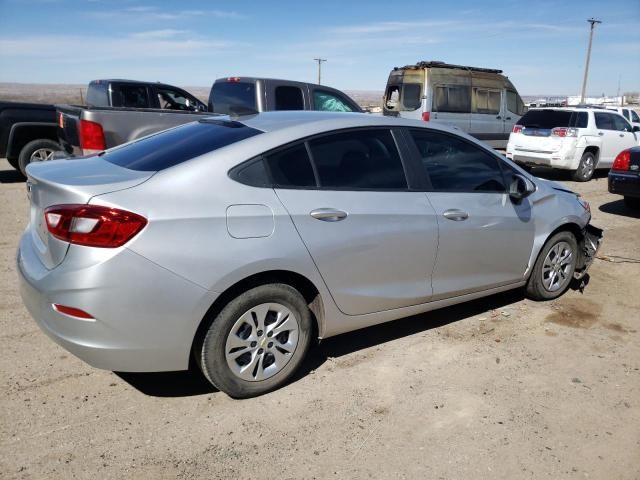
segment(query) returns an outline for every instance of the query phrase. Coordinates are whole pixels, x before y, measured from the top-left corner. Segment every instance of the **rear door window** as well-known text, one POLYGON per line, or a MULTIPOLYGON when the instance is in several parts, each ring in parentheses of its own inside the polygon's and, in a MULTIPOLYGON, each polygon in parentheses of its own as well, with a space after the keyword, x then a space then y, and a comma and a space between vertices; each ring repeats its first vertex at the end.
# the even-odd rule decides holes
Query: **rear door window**
POLYGON ((275 89, 275 110, 304 110, 304 102, 303 93, 300 88, 292 86, 277 86, 275 89))
POLYGON ((607 113, 601 112, 594 112, 595 120, 597 129, 612 130, 617 130, 615 123, 614 116, 615 115, 607 113))
POLYGON ((106 151, 101 158, 112 163, 129 169, 143 171, 156 171, 165 169, 218 149, 262 133, 261 131, 248 127, 238 122, 206 120, 201 120, 153 135, 106 151))
POLYGON ((423 171, 430 179, 433 190, 438 191, 461 192, 505 192, 505 181, 497 158, 482 149, 454 136, 432 131, 426 130, 409 130, 421 156, 423 171))
POLYGON ((217 82, 212 86, 211 103, 212 111, 217 113, 226 114, 233 113, 229 110, 234 108, 256 110, 256 91, 254 82, 233 82, 217 82))
POLYGON ((614 124, 615 130, 622 131, 631 132, 632 130, 630 125, 622 116, 618 115, 612 115, 612 117, 614 124))
POLYGON ((301 188, 316 187, 316 182, 313 170, 306 148, 304 144, 299 145, 269 154, 264 157, 264 161, 274 187, 301 188))
POLYGON ((137 108, 149 108, 150 106, 147 87, 143 85, 128 85, 124 84, 118 85, 117 84, 112 86, 112 106, 116 107, 137 108))
POLYGON ((407 189, 407 183, 401 159, 391 132, 385 129, 359 130, 328 135, 309 141, 310 151, 317 171, 320 188, 401 190, 407 189))
POLYGON ((160 108, 163 109, 187 111, 195 111, 197 103, 192 97, 189 97, 177 90, 168 88, 156 88, 156 92, 160 108))
POLYGON ((465 113, 470 113, 471 109, 471 91, 470 87, 461 85, 449 86, 439 85, 435 87, 435 110, 438 112, 465 113))

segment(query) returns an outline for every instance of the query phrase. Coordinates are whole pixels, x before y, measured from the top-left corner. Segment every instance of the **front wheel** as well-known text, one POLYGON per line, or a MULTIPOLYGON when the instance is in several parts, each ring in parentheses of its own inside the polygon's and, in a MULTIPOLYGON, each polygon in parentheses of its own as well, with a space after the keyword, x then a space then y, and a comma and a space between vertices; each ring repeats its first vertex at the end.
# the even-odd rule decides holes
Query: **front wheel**
POLYGON ((247 398, 263 394, 282 386, 291 377, 305 357, 312 336, 312 320, 311 313, 303 296, 291 286, 284 284, 268 284, 248 290, 230 302, 214 319, 204 338, 200 354, 201 369, 208 380, 220 390, 235 398, 247 398))
POLYGON ((539 254, 526 286, 526 292, 528 297, 535 300, 549 300, 557 298, 567 290, 573 277, 578 255, 578 248, 575 236, 571 232, 563 231, 551 237, 544 246, 539 254))
POLYGON ((572 178, 576 181, 580 182, 584 182, 589 181, 592 177, 595 171, 596 165, 596 159, 595 155, 591 152, 585 152, 582 156, 577 170, 573 172, 572 178))

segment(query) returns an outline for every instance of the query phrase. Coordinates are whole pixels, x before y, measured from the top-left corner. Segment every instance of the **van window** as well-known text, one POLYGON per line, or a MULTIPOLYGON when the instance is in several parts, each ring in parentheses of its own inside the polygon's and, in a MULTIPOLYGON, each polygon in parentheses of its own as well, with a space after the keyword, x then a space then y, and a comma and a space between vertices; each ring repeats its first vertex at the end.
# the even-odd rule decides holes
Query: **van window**
MULTIPOLYGON (((507 107, 508 111, 520 116, 524 115, 525 111, 524 103, 520 97, 516 92, 511 90, 507 90, 507 107)), ((533 103, 532 106, 536 106, 533 103)))
POLYGON ((226 114, 230 114, 230 107, 237 107, 256 110, 256 99, 255 84, 252 82, 216 82, 212 88, 210 106, 210 110, 217 113, 226 114))
POLYGON ((341 112, 352 112, 353 110, 345 100, 334 94, 324 90, 315 89, 313 92, 314 110, 324 111, 341 112))
POLYGON ((588 121, 588 116, 587 112, 576 112, 568 110, 563 110, 544 109, 540 110, 529 110, 517 123, 527 128, 550 129, 557 127, 563 127, 586 128, 588 121))
POLYGON ((291 86, 279 86, 275 88, 275 110, 304 110, 304 103, 302 91, 300 88, 291 86))
POLYGON ((397 85, 392 85, 387 88, 387 91, 385 97, 386 98, 385 105, 386 109, 394 109, 399 106, 400 91, 400 87, 397 85))
POLYGON ((149 108, 149 100, 146 86, 140 85, 112 85, 112 106, 116 107, 137 108, 149 108))
POLYGON ((411 130, 410 132, 421 155, 424 172, 430 179, 434 191, 479 192, 504 192, 506 188, 501 168, 496 157, 469 143, 456 137, 428 130, 411 130))
POLYGON ((326 188, 407 190, 407 183, 400 157, 390 130, 376 129, 374 130, 361 130, 327 135, 309 142, 311 152, 318 174, 320 187, 326 188))
POLYGON ((440 85, 435 87, 435 112, 441 112, 464 113, 470 113, 471 109, 471 91, 470 87, 461 85, 449 86, 442 86, 440 85))
POLYGON ((500 114, 501 92, 498 90, 493 90, 478 88, 474 88, 475 112, 486 114, 500 114))

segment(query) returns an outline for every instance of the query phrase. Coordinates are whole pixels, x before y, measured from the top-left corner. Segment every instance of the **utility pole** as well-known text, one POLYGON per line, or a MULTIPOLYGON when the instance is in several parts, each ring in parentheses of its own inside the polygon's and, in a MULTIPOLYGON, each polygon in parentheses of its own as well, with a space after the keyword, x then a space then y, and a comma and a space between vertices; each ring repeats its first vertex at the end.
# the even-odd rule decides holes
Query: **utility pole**
POLYGON ((321 58, 313 58, 315 59, 313 60, 318 62, 318 83, 320 86, 321 82, 321 66, 322 62, 326 62, 328 60, 321 58))
POLYGON ((592 41, 594 29, 596 24, 602 23, 602 21, 592 18, 587 20, 590 24, 590 30, 589 39, 585 69, 582 87, 581 98, 580 104, 584 104, 585 100, 586 88, 590 59, 592 45, 592 41))

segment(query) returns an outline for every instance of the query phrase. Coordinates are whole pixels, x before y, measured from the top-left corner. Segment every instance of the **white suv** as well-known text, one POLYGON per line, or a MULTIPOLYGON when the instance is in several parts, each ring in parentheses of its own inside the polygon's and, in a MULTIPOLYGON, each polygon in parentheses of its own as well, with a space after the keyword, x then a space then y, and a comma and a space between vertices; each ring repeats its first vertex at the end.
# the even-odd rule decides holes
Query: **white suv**
POLYGON ((596 168, 610 168, 616 156, 621 151, 639 144, 638 127, 632 127, 626 119, 617 113, 601 109, 581 108, 542 108, 529 110, 512 129, 507 147, 506 156, 519 164, 527 166, 546 166, 574 171, 573 178, 577 181, 588 181, 592 176, 596 168))

